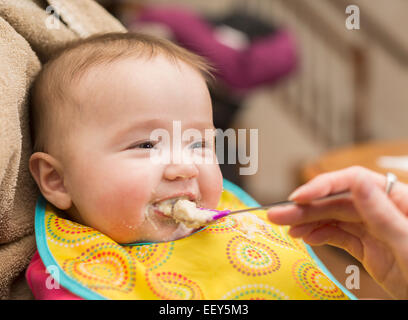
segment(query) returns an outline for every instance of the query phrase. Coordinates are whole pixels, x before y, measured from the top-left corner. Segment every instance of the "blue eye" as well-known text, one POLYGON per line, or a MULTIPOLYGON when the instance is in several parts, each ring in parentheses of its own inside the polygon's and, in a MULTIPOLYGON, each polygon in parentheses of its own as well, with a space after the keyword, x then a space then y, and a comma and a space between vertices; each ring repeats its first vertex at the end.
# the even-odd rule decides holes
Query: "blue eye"
POLYGON ((195 149, 196 148, 205 148, 206 146, 206 145, 205 141, 198 141, 200 142, 196 142, 191 145, 191 148, 195 149))

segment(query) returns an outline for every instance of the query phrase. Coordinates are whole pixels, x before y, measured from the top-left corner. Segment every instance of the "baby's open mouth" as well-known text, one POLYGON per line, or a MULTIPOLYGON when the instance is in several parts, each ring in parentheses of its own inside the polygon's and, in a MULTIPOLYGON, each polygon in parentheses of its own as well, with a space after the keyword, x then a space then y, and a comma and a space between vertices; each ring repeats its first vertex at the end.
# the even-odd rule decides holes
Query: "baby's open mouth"
POLYGON ((152 204, 152 208, 155 212, 172 218, 178 222, 183 223, 186 227, 191 228, 198 228, 207 224, 211 221, 213 217, 216 213, 208 210, 197 208, 197 203, 194 201, 190 201, 187 196, 181 196, 157 202, 152 204))
POLYGON ((160 212, 165 215, 171 217, 175 205, 177 201, 182 200, 188 200, 188 197, 186 196, 180 196, 182 197, 177 197, 160 201, 153 203, 153 209, 160 212))

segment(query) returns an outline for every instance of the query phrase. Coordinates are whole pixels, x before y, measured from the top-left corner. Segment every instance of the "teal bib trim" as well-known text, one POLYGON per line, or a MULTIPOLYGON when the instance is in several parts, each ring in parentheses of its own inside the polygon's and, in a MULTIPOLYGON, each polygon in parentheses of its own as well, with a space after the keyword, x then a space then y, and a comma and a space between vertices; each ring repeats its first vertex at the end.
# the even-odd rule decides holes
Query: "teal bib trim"
MULTIPOLYGON (((57 267, 58 274, 51 274, 54 276, 58 276, 58 283, 69 291, 76 295, 85 299, 92 300, 107 300, 106 298, 92 291, 78 282, 73 279, 66 274, 55 260, 49 249, 46 239, 45 222, 46 199, 41 195, 37 201, 35 212, 35 235, 37 247, 40 256, 43 263, 46 268, 53 266, 57 267)), ((52 290, 58 290, 57 288, 52 290)))

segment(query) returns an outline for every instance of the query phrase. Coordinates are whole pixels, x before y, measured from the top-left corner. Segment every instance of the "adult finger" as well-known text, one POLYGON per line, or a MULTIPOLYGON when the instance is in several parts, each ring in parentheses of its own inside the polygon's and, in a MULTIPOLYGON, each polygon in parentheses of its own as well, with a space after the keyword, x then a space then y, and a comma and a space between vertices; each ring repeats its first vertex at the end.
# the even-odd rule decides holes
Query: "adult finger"
POLYGON ((372 233, 388 244, 392 247, 396 248, 401 246, 402 243, 407 244, 408 232, 408 220, 404 215, 389 198, 382 188, 377 185, 372 183, 372 181, 366 172, 360 172, 355 179, 355 182, 351 190, 355 206, 361 217, 372 233))
POLYGON ((378 173, 374 172, 362 167, 355 166, 344 169, 319 175, 304 185, 296 189, 289 197, 290 200, 293 200, 299 203, 307 203, 313 200, 335 193, 350 190, 355 182, 355 177, 361 172, 367 173, 367 178, 374 184, 384 187, 386 180, 384 176, 378 173))
POLYGON ((364 248, 362 243, 359 238, 341 229, 336 226, 330 225, 325 225, 313 231, 307 235, 303 237, 303 241, 311 245, 322 245, 327 244, 341 248, 347 251, 353 256, 360 261, 362 260, 364 252, 364 248))
POLYGON ((303 237, 309 234, 316 229, 317 229, 322 226, 336 224, 336 220, 322 220, 320 221, 291 226, 288 232, 288 233, 291 237, 298 238, 303 237))
POLYGON ((333 219, 348 222, 362 222, 351 200, 347 199, 336 199, 338 200, 322 201, 305 205, 292 205, 272 208, 268 210, 267 215, 269 220, 274 223, 280 225, 298 225, 322 220, 333 219))
POLYGON ((362 239, 366 235, 367 231, 366 232, 365 227, 362 223, 344 222, 333 220, 323 220, 314 222, 293 226, 291 226, 288 232, 291 237, 298 238, 303 237, 322 226, 329 225, 334 226, 358 238, 362 239))

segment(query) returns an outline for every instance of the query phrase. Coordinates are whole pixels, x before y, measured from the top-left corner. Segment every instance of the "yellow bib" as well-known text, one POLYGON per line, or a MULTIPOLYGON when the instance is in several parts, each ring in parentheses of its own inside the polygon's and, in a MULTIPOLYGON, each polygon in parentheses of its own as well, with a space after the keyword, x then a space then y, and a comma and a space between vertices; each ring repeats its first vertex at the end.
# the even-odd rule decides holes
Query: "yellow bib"
MULTIPOLYGON (((186 238, 170 242, 128 245, 120 245, 96 230, 59 217, 50 205, 46 204, 44 198, 39 198, 36 210, 36 240, 39 253, 46 267, 57 267, 57 272, 51 272, 55 279, 65 288, 77 295, 86 299, 284 299, 355 299, 327 271, 308 246, 301 241, 288 236, 286 227, 277 226, 268 222, 265 211, 259 211, 254 214, 246 213, 226 217, 186 238)), ((256 204, 253 199, 236 186, 224 180, 224 189, 218 209, 240 209, 256 204)))

